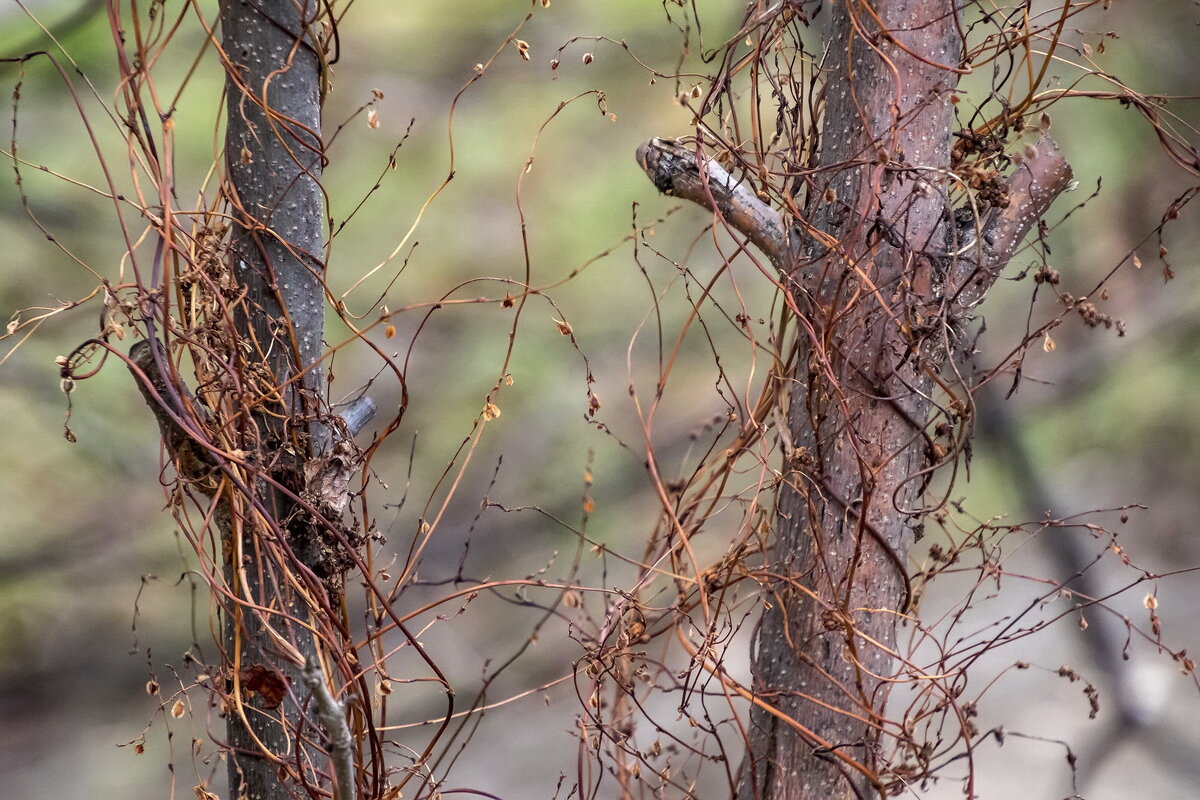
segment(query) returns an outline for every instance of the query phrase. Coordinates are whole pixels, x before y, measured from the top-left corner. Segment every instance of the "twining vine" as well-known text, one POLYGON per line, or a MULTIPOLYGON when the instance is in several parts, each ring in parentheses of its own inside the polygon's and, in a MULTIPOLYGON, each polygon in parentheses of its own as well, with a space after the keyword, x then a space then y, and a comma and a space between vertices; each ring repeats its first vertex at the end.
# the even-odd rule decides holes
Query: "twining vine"
MULTIPOLYGON (((582 101, 614 120, 603 89, 581 89, 544 111, 527 160, 513 169, 522 259, 519 277, 474 276, 432 299, 405 297, 405 272, 421 259, 414 236, 457 172, 455 109, 506 56, 537 65, 526 29, 550 18, 551 2, 536 2, 450 101, 447 176, 428 195, 386 259, 348 282, 330 280, 331 254, 354 229, 327 217, 323 172, 337 168, 336 138, 355 120, 377 128, 381 91, 333 129, 318 114, 347 50, 339 28, 352 3, 138 4, 106 3, 119 80, 111 102, 48 49, 3 59, 23 69, 49 63, 73 98, 105 178, 89 190, 111 201, 123 255, 116 273, 94 270, 96 290, 75 302, 14 313, 5 335, 14 350, 58 315, 98 304, 100 329, 57 363, 68 405, 108 360, 123 360, 162 433, 164 495, 211 596, 214 657, 192 656, 195 681, 174 694, 148 683, 167 724, 206 702, 214 756, 194 791, 210 797, 223 759, 234 796, 437 797, 454 791, 448 777, 485 742, 483 721, 559 692, 578 699, 567 724, 579 756, 561 769, 556 797, 887 796, 965 770, 964 795, 975 797, 976 751, 1007 734, 982 724, 968 675, 982 656, 1105 603, 1108 597, 1077 595, 1070 610, 1044 612, 1065 588, 1047 580, 1026 609, 999 625, 964 634, 964 615, 1014 577, 1005 564, 1010 543, 1047 531, 1081 533, 1132 571, 1123 591, 1162 578, 1132 564, 1116 533, 1085 516, 1020 523, 973 522, 952 498, 969 461, 981 390, 1003 382, 1019 386, 1023 356, 1069 318, 1123 335, 1126 325, 1101 309, 1105 281, 1138 258, 1130 252, 1083 294, 1070 294, 1047 257, 1056 225, 1077 221, 1070 158, 1053 139, 1052 115, 1092 99, 1135 108, 1182 172, 1200 178, 1195 132, 1171 115, 1166 98, 1140 94, 1098 67, 1087 46, 1067 44, 1071 24, 1107 10, 1108 0, 1031 7, 931 1, 751 2, 733 32, 711 47, 695 3, 663 2, 664 22, 681 37, 679 54, 639 53, 620 37, 571 36, 544 66, 566 85, 604 49, 671 87, 689 125, 685 135, 649 137, 633 156, 646 175, 629 233, 562 277, 536 275, 524 202, 540 139, 582 101), (534 308, 547 310, 583 376, 583 416, 597 443, 629 456, 628 483, 650 496, 656 513, 629 542, 600 537, 591 457, 578 480, 577 520, 498 498, 499 462, 483 499, 464 496, 503 408, 534 308), (382 455, 416 447, 405 428, 412 362, 441 314, 489 306, 509 314, 506 343, 490 388, 400 542, 380 532, 395 510, 372 502, 392 478, 377 471, 382 455), (599 262, 624 260, 643 283, 649 309, 628 344, 628 403, 602 402, 592 353, 556 291, 599 262), (174 100, 193 77, 169 88, 155 79, 158 60, 179 45, 184 30, 197 31, 193 62, 213 61, 226 76, 223 150, 200 187, 176 183, 174 100), (980 310, 990 288, 1020 264, 1036 295, 1053 294, 1060 313, 1027 331, 998 364, 977 363, 980 310), (425 635, 479 609, 532 611, 536 620, 463 687, 425 635), (574 545, 533 574, 472 573, 467 554, 499 513, 568 533, 574 545), (657 436, 694 342, 700 341, 722 411, 698 413, 683 460, 657 436), (648 215, 655 191, 712 212, 687 253, 656 245, 654 232, 686 225, 677 205, 648 215), (549 637, 561 640, 551 677, 514 689, 497 687, 549 637), (971 589, 937 619, 920 614, 933 580, 968 575, 971 589), (132 171, 124 177, 92 130, 100 123, 120 132, 132 171), (367 382, 343 387, 337 360, 354 352, 374 361, 367 382), (460 536, 462 559, 446 565, 428 554, 447 536, 460 536), (394 382, 401 402, 380 414, 371 393, 394 382), (478 503, 468 531, 449 531, 452 511, 478 503), (399 686, 438 697, 435 705, 396 701, 399 686), (403 325, 410 340, 401 354, 385 348, 403 325), (84 109, 94 99, 108 115, 97 124, 84 109), (346 334, 324 332, 326 315, 346 334)), ((1196 680, 1192 657, 1165 642, 1150 599, 1148 628, 1122 617, 1129 639, 1150 642, 1196 680)), ((57 243, 26 196, 19 124, 23 100, 17 83, 8 156, 30 221, 57 243)), ((1153 232, 1169 277, 1162 231, 1190 205, 1192 188, 1172 203, 1153 232)), ((402 156, 412 126, 382 159, 385 176, 402 156)), ((1084 679, 1083 693, 1094 716, 1100 692, 1084 679)), ((381 178, 350 214, 375 200, 381 178)))

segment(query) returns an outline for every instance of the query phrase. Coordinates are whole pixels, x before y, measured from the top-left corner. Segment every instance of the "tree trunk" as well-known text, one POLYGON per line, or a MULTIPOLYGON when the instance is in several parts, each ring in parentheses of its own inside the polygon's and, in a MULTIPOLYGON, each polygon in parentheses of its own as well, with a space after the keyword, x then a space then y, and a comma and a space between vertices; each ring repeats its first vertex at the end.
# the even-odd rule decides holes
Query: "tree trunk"
MULTIPOLYGON (((1007 178, 993 171, 960 210, 951 208, 951 191, 962 187, 951 168, 952 102, 962 59, 956 5, 950 0, 847 0, 831 6, 832 25, 823 71, 824 116, 816 168, 797 173, 796 191, 755 192, 751 183, 731 175, 698 144, 651 138, 637 152, 637 160, 659 191, 703 205, 769 257, 799 328, 788 399, 788 424, 773 546, 764 585, 765 606, 752 659, 753 695, 748 747, 738 780, 738 799, 825 800, 886 794, 896 776, 886 773, 885 750, 904 736, 900 725, 883 720, 891 677, 904 677, 895 654, 895 627, 909 610, 908 549, 923 512, 916 508, 931 470, 953 461, 973 426, 971 388, 958 369, 943 369, 964 351, 964 328, 1015 251, 1071 179, 1071 169, 1045 131, 1007 178), (763 198, 808 195, 801 219, 779 213, 763 198)), ((786 4, 747 13, 745 31, 807 24, 803 14, 786 4)), ((1024 110, 1005 109, 1004 116, 962 134, 971 144, 990 136, 990 147, 1002 147, 1024 110)), ((787 68, 758 54, 761 70, 787 68)), ((789 140, 801 143, 807 131, 798 129, 789 140)))
POLYGON ((224 539, 230 561, 229 586, 237 601, 226 605, 224 645, 234 703, 228 714, 230 796, 269 800, 308 795, 297 782, 311 782, 314 750, 303 745, 300 706, 304 696, 298 659, 314 661, 317 649, 313 634, 297 622, 309 622, 311 602, 338 603, 324 593, 320 538, 282 487, 297 495, 304 489, 304 466, 327 451, 326 427, 319 420, 321 382, 317 363, 323 347, 324 198, 319 184, 324 156, 320 135, 321 63, 317 31, 311 27, 319 4, 294 0, 228 0, 221 13, 222 45, 227 72, 226 191, 235 219, 230 241, 230 273, 246 299, 234 307, 237 340, 229 352, 242 386, 237 432, 251 467, 245 472, 252 497, 230 494, 224 539), (269 689, 281 676, 290 688, 282 704, 269 689))
POLYGON ((906 557, 912 538, 910 510, 918 502, 930 448, 923 432, 931 414, 931 377, 944 354, 915 341, 911 322, 937 302, 930 290, 938 270, 930 254, 942 251, 946 183, 941 177, 950 167, 951 94, 957 82, 960 44, 951 0, 875 0, 871 17, 862 3, 833 4, 818 185, 805 212, 810 236, 790 274, 811 314, 807 335, 801 333, 788 416, 792 446, 778 502, 772 574, 753 659, 754 693, 765 703, 752 711, 751 746, 744 763, 739 798, 831 799, 883 795, 888 775, 879 775, 877 756, 889 678, 898 667, 894 654, 896 624, 907 609, 906 557))

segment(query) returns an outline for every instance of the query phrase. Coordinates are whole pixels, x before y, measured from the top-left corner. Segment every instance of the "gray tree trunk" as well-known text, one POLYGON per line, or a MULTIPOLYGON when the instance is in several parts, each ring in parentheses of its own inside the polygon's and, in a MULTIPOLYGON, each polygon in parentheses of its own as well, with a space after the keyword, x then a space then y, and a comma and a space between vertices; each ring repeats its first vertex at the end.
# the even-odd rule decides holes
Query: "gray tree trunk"
POLYGON ((295 779, 312 780, 312 750, 298 744, 297 729, 304 692, 298 665, 282 655, 276 634, 307 659, 316 654, 312 633, 287 619, 309 620, 309 609, 273 559, 261 557, 269 547, 282 551, 292 576, 309 576, 306 595, 320 597, 323 589, 311 570, 320 563, 318 535, 301 535, 295 505, 265 478, 270 478, 298 494, 303 488, 303 464, 326 451, 329 441, 319 420, 321 383, 316 363, 323 349, 324 199, 319 183, 324 159, 320 122, 322 67, 317 32, 310 27, 319 6, 315 0, 227 0, 221 12, 222 44, 227 72, 226 186, 235 220, 231 238, 230 269, 246 300, 234 310, 239 341, 231 348, 244 399, 238 431, 245 452, 254 454, 262 473, 251 481, 256 500, 234 496, 224 537, 231 557, 230 586, 241 600, 272 611, 263 613, 244 603, 226 604, 224 654, 246 710, 245 721, 232 711, 228 717, 230 795, 235 799, 272 800, 308 795, 295 779), (288 696, 277 707, 245 686, 263 672, 290 680, 288 696))

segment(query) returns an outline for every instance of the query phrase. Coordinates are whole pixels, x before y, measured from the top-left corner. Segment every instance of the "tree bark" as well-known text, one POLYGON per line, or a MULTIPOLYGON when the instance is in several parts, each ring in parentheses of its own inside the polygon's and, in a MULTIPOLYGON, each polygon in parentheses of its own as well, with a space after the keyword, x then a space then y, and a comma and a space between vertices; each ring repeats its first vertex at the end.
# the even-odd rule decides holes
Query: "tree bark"
POLYGON ((242 386, 238 436, 253 465, 246 479, 255 498, 231 495, 224 539, 230 561, 227 577, 236 602, 226 604, 224 644, 233 700, 228 715, 230 796, 252 800, 274 800, 307 795, 300 784, 311 781, 315 749, 302 745, 303 662, 315 663, 317 648, 312 632, 297 622, 309 622, 311 604, 323 599, 321 541, 283 487, 297 496, 304 488, 304 466, 326 452, 329 438, 319 417, 321 384, 318 362, 323 346, 324 198, 319 184, 324 156, 320 132, 322 57, 317 31, 312 27, 319 6, 314 0, 228 0, 221 11, 222 46, 227 72, 226 189, 235 220, 230 241, 230 270, 245 299, 233 308, 237 340, 229 353, 242 386), (269 681, 282 677, 289 689, 282 703, 254 688, 264 678, 269 681))
POLYGON ((866 4, 840 3, 833 5, 819 182, 806 213, 811 242, 790 274, 812 311, 809 336, 801 336, 788 417, 793 449, 779 497, 771 581, 753 660, 754 691, 767 705, 752 710, 751 739, 739 793, 740 798, 847 798, 884 794, 876 756, 889 678, 895 670, 895 630, 907 602, 906 558, 912 536, 908 516, 924 487, 916 477, 928 463, 924 428, 931 410, 930 352, 912 353, 912 341, 899 321, 911 319, 914 306, 930 302, 910 291, 915 284, 929 286, 930 258, 946 209, 942 194, 929 189, 950 166, 951 92, 960 55, 952 2, 879 1, 870 4, 878 18, 863 13, 866 4))

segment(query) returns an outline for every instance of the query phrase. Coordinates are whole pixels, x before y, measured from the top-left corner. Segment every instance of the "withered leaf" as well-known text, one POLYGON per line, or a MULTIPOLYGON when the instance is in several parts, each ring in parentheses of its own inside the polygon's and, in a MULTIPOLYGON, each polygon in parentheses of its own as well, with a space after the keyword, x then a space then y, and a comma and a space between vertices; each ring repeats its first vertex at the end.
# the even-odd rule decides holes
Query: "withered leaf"
POLYGON ((348 484, 357 465, 358 458, 349 442, 343 441, 338 442, 328 455, 312 459, 304 464, 304 474, 306 485, 305 496, 338 513, 344 510, 349 500, 348 484))
POLYGON ((261 664, 256 664, 242 669, 239 673, 239 678, 244 692, 249 695, 258 694, 262 699, 264 708, 273 709, 278 707, 286 695, 291 680, 277 669, 261 664))

